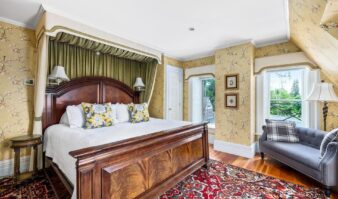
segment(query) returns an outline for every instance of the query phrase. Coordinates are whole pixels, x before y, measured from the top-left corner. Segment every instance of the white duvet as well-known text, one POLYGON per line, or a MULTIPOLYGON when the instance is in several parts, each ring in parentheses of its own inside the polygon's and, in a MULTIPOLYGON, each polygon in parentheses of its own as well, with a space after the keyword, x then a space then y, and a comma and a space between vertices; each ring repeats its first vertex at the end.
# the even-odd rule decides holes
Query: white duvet
MULTIPOLYGON (((189 122, 180 121, 164 120, 151 118, 149 122, 145 122, 133 124, 128 122, 115 124, 114 126, 94 129, 71 128, 62 124, 53 125, 46 129, 44 139, 44 151, 46 152, 46 156, 52 158, 53 162, 57 164, 60 169, 76 188, 76 169, 75 164, 76 160, 69 155, 69 152, 78 149, 105 144, 130 138, 144 135, 175 128, 190 124, 189 122)), ((76 190, 73 191, 72 199, 76 199, 76 190)))

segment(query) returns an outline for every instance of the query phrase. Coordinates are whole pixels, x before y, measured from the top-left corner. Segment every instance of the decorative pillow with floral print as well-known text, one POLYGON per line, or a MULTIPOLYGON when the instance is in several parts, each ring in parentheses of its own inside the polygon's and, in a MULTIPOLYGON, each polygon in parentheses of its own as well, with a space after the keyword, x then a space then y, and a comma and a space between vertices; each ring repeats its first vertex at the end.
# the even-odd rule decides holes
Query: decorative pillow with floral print
POLYGON ((102 127, 106 127, 114 125, 113 113, 111 108, 111 104, 110 103, 102 104, 98 104, 82 103, 82 105, 86 120, 84 127, 88 129, 90 129, 102 127))
POLYGON ((134 123, 145 122, 149 121, 150 115, 149 117, 148 104, 146 103, 142 103, 144 104, 128 104, 128 109, 130 116, 130 122, 134 123))

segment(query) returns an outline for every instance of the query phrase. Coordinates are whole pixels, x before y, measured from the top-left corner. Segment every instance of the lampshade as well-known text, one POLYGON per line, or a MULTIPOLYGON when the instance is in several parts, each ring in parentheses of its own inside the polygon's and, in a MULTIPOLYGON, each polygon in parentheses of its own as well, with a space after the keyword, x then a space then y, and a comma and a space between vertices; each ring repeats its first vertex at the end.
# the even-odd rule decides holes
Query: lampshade
POLYGON ((324 83, 319 83, 315 84, 312 90, 310 95, 305 99, 308 101, 314 101, 331 102, 338 102, 338 98, 335 93, 333 87, 333 85, 329 83, 326 83, 322 82, 324 83))
POLYGON ((137 77, 135 83, 134 82, 134 87, 145 87, 144 83, 143 82, 141 77, 137 77))
POLYGON ((65 72, 65 70, 63 66, 55 66, 53 70, 49 76, 48 78, 51 79, 58 79, 64 81, 69 81, 69 79, 65 72))

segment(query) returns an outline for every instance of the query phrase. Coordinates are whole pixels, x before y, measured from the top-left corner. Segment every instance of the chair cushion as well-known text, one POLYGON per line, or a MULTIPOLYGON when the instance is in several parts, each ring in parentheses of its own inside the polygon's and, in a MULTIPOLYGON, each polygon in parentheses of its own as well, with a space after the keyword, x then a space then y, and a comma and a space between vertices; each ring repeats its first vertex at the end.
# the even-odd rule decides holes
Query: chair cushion
POLYGON ((263 141, 265 142, 261 143, 264 147, 284 156, 287 158, 297 161, 307 166, 317 170, 319 169, 319 167, 321 159, 320 151, 318 149, 305 145, 298 143, 275 142, 271 141, 263 141))
POLYGON ((266 119, 267 133, 267 139, 270 141, 289 142, 299 142, 299 138, 297 134, 296 133, 295 126, 295 122, 286 121, 282 121, 272 120, 266 119))
POLYGON ((321 143, 320 148, 320 152, 321 156, 325 156, 324 155, 330 142, 334 141, 337 137, 338 133, 338 128, 337 128, 335 129, 334 129, 330 132, 325 135, 321 143))

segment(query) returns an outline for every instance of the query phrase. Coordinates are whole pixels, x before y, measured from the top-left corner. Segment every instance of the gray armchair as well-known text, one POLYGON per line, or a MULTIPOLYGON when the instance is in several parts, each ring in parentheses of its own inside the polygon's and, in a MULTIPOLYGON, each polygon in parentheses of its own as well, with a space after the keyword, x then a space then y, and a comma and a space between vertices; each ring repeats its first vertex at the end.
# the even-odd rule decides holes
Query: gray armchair
POLYGON ((285 164, 314 179, 324 185, 326 196, 330 197, 330 190, 337 185, 338 174, 337 170, 338 152, 338 142, 333 142, 328 145, 327 151, 322 158, 320 154, 320 146, 325 134, 325 132, 319 130, 306 128, 296 127, 296 132, 299 134, 300 143, 276 142, 267 140, 267 128, 263 125, 263 131, 264 131, 259 140, 259 147, 262 159, 264 159, 264 154, 285 164))

